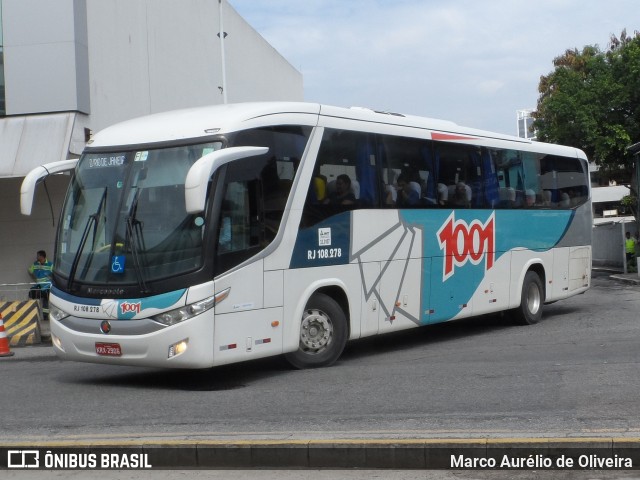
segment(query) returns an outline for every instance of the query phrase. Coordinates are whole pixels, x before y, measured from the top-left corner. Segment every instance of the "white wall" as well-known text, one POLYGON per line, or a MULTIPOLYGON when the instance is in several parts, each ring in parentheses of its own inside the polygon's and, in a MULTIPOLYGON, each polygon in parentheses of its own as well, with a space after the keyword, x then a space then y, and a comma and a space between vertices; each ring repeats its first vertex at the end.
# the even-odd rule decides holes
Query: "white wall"
MULTIPOLYGON (((87 0, 91 102, 91 128, 96 131, 119 121, 151 113, 180 108, 222 103, 222 96, 218 87, 222 85, 222 76, 220 44, 217 36, 219 25, 218 2, 213 0, 87 0)), ((264 100, 303 100, 302 76, 224 1, 223 17, 225 29, 229 34, 225 40, 228 102, 264 100)))
POLYGON ((2 0, 4 54, 7 115, 14 115, 66 111, 89 112, 88 69, 85 12, 85 0, 2 0))
POLYGON ((625 263, 625 234, 628 230, 633 237, 637 230, 635 221, 605 223, 594 225, 592 241, 592 257, 594 266, 609 267, 623 270, 625 263))
MULTIPOLYGON (((119 121, 151 113, 194 106, 223 103, 219 88, 222 84, 220 40, 217 35, 219 26, 219 3, 215 0, 0 0, 2 8, 7 115, 15 115, 67 111, 90 113, 90 128, 96 131, 119 121)), ((255 31, 225 0, 223 6, 224 30, 229 33, 225 40, 228 102, 272 100, 303 101, 302 75, 255 31)))
POLYGON ((602 266, 622 269, 624 265, 624 247, 622 242, 623 238, 623 226, 619 223, 608 223, 610 224, 597 225, 593 227, 592 248, 593 266, 602 266))
POLYGON ((224 10, 224 30, 229 33, 225 40, 228 102, 236 102, 272 100, 299 101, 304 100, 302 75, 254 30, 254 29, 230 7, 224 10))

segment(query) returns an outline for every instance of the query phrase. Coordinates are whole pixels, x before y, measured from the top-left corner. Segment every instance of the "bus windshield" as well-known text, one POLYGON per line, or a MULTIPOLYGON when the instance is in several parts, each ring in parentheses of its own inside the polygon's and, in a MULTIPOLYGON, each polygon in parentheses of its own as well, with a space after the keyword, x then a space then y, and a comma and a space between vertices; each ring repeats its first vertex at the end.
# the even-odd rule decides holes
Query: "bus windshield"
POLYGON ((192 271, 200 267, 203 261, 203 244, 204 214, 194 215, 185 213, 184 181, 190 167, 202 156, 221 148, 220 141, 203 144, 148 150, 137 150, 108 153, 87 152, 81 158, 68 192, 61 218, 55 255, 56 273, 67 281, 67 289, 72 290, 75 282, 98 285, 139 285, 141 293, 147 291, 146 285, 150 282, 192 271))

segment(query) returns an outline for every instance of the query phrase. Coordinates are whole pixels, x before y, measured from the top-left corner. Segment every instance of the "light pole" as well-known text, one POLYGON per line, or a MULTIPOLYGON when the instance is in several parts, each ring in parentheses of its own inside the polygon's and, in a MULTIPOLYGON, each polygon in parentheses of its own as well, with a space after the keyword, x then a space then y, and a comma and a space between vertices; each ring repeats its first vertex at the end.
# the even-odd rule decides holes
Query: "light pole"
MULTIPOLYGON (((635 177, 636 205, 636 209, 637 215, 640 215, 640 164, 640 142, 639 142, 627 147, 627 150, 635 157, 635 161, 634 165, 635 169, 635 177)), ((636 217, 636 222, 638 220, 636 217)))
POLYGON ((224 40, 226 36, 223 27, 223 6, 222 4, 223 0, 219 0, 219 31, 218 35, 220 39, 221 57, 221 64, 222 82, 221 91, 223 98, 223 103, 226 104, 227 102, 227 93, 226 70, 225 51, 224 40))
MULTIPOLYGON (((636 231, 638 231, 638 217, 640 217, 640 142, 639 142, 627 147, 627 150, 634 156, 635 164, 635 179, 636 207, 636 231)), ((638 276, 640 276, 640 265, 637 265, 638 276)), ((638 263, 638 256, 636 251, 636 264, 638 263)), ((636 245, 636 250, 640 247, 640 245, 636 245)))

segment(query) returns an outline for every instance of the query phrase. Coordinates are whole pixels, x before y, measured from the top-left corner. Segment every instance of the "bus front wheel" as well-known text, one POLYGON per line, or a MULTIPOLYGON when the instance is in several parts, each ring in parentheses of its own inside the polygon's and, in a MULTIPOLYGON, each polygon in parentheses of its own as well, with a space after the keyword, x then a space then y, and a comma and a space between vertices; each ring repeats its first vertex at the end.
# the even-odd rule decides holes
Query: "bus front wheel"
POLYGON ((522 289, 520 306, 513 311, 513 317, 517 324, 524 325, 531 325, 539 322, 541 318, 545 294, 542 282, 538 274, 533 271, 528 271, 525 276, 522 289))
POLYGON ((345 314, 340 306, 333 298, 321 293, 315 293, 309 300, 304 310, 301 321, 299 347, 297 351, 288 354, 284 357, 290 364, 299 369, 324 367, 332 365, 339 358, 347 342, 347 322, 345 314))

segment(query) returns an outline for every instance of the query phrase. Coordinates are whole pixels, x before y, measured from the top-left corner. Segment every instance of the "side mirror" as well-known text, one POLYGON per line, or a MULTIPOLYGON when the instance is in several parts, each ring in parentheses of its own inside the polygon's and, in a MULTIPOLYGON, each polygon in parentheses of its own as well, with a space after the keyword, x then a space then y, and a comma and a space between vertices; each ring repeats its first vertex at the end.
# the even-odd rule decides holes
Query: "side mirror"
POLYGON ((73 159, 50 163, 37 167, 29 172, 25 177, 22 183, 20 193, 20 207, 22 215, 31 215, 36 185, 44 178, 50 175, 75 169, 78 159, 73 159))
POLYGON ((267 153, 269 149, 266 147, 229 147, 231 148, 222 149, 205 155, 199 159, 192 165, 187 174, 185 182, 185 202, 187 213, 192 214, 203 212, 205 210, 207 189, 208 184, 211 177, 218 168, 227 163, 244 158, 261 155, 267 153))

